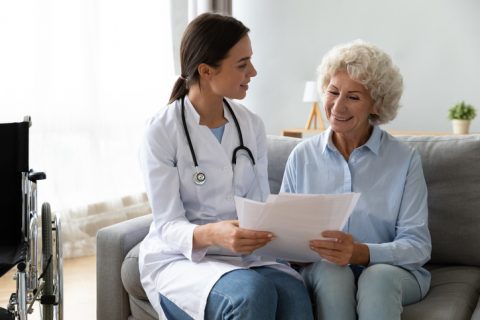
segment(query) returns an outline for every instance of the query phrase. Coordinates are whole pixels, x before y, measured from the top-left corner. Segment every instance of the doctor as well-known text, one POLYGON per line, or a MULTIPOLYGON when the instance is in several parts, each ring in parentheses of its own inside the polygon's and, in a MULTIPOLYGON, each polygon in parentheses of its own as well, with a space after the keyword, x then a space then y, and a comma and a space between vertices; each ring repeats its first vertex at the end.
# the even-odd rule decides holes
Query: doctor
POLYGON ((161 317, 164 313, 168 319, 313 319, 309 297, 299 275, 288 266, 252 253, 272 240, 273 235, 268 232, 241 229, 238 224, 233 195, 264 201, 269 193, 267 174, 267 148, 265 130, 260 118, 241 105, 231 100, 245 98, 251 77, 257 75, 251 61, 252 51, 247 28, 239 21, 231 17, 208 13, 198 17, 189 24, 182 38, 180 53, 182 72, 173 89, 169 104, 152 119, 147 128, 140 155, 143 174, 153 214, 153 221, 148 234, 141 244, 139 261, 141 280, 150 301, 161 317))

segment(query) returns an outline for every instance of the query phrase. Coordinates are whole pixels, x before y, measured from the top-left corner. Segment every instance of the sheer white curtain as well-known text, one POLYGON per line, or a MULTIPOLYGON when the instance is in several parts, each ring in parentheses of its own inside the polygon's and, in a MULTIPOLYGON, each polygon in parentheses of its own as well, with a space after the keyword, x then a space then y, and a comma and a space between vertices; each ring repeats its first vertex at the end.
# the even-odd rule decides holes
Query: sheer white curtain
POLYGON ((205 12, 214 12, 228 15, 232 15, 232 0, 188 0, 188 4, 189 18, 190 21, 194 19, 198 15, 205 12))
POLYGON ((66 256, 82 255, 92 253, 96 230, 104 225, 137 215, 146 213, 143 183, 138 167, 137 150, 146 119, 167 103, 174 76, 170 13, 170 1, 146 0, 135 1, 117 0, 25 0, 23 1, 0 1, 0 123, 21 121, 24 115, 31 115, 33 124, 30 131, 30 168, 47 172, 47 180, 39 182, 39 203, 49 201, 54 211, 61 213, 65 232, 66 256))

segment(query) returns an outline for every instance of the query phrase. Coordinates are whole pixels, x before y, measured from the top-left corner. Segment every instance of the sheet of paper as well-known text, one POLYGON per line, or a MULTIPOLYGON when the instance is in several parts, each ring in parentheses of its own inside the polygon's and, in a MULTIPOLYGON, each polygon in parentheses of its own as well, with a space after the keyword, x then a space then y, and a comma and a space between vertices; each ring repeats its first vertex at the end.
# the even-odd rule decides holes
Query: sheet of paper
POLYGON ((360 193, 352 193, 321 195, 290 194, 282 193, 278 195, 270 195, 265 203, 255 201, 239 197, 235 197, 236 208, 240 223, 240 227, 253 230, 270 231, 275 235, 275 239, 265 246, 254 252, 258 254, 298 262, 311 262, 321 260, 320 256, 309 248, 309 240, 321 238, 320 233, 325 230, 341 230, 350 215, 360 196, 360 193))

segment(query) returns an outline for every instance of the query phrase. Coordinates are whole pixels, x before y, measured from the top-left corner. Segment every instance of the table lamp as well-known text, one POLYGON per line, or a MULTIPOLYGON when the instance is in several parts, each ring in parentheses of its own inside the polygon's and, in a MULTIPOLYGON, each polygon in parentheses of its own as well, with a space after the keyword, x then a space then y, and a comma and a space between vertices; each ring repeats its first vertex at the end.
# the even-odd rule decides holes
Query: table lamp
POLYGON ((304 95, 303 98, 303 102, 308 102, 312 103, 311 110, 306 124, 304 128, 308 130, 310 129, 318 129, 325 130, 325 128, 321 115, 319 107, 319 97, 317 89, 316 82, 314 81, 307 81, 305 85, 304 95), (318 128, 316 127, 318 123, 318 128), (313 124, 313 128, 312 127, 313 124))

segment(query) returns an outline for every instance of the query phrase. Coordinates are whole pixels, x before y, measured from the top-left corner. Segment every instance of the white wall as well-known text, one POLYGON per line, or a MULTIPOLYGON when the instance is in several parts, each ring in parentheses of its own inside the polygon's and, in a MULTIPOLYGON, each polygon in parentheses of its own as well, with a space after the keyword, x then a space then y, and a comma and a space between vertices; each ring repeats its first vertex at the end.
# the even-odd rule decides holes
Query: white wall
POLYGON ((374 43, 391 55, 403 74, 405 88, 398 117, 384 127, 397 130, 451 131, 451 126, 447 116, 447 109, 457 101, 463 100, 476 106, 478 115, 472 124, 471 131, 480 132, 480 0, 405 0, 401 1, 367 0, 363 1, 347 0, 326 1, 322 0, 298 0, 294 1, 272 0, 233 0, 233 15, 245 23, 251 30, 250 34, 254 53, 253 60, 259 75, 252 81, 247 98, 243 102, 264 119, 268 134, 279 134, 283 128, 304 127, 310 106, 302 101, 304 81, 316 79, 316 68, 325 52, 335 45, 359 38, 374 43))

